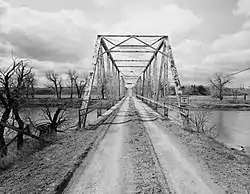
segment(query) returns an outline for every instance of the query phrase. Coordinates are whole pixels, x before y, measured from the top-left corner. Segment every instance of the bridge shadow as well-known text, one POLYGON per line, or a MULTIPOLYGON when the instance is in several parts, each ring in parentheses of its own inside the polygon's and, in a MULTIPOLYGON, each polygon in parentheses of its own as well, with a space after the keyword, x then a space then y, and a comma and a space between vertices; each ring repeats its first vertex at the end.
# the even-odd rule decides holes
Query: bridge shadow
POLYGON ((128 123, 137 121, 142 122, 150 122, 155 121, 159 118, 153 114, 140 114, 139 118, 136 118, 137 116, 135 118, 131 119, 131 117, 135 116, 135 111, 133 110, 131 111, 121 111, 114 117, 117 118, 121 117, 125 118, 125 121, 117 122, 105 122, 101 124, 96 125, 90 124, 88 125, 91 127, 96 127, 104 125, 120 125, 128 123))

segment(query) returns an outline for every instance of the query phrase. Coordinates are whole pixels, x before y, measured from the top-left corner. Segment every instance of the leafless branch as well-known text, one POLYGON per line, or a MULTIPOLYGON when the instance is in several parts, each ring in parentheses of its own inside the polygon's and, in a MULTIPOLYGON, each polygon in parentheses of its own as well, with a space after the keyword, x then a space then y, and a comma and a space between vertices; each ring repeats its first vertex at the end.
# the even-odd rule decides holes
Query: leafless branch
POLYGON ((60 99, 62 94, 63 84, 62 78, 59 75, 59 74, 53 71, 49 71, 47 72, 46 73, 46 77, 49 82, 46 86, 49 88, 53 89, 53 90, 56 95, 58 99, 60 99))

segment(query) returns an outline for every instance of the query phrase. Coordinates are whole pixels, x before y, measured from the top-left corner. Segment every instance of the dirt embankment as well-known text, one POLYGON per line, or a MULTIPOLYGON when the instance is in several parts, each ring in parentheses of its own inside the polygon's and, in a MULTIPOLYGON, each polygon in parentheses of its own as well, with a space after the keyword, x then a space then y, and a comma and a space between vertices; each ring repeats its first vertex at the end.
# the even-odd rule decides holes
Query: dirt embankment
MULTIPOLYGON (((178 125, 173 122, 169 121, 162 121, 158 120, 156 121, 163 125, 162 129, 170 136, 171 141, 176 142, 176 145, 179 144, 181 149, 197 162, 201 165, 202 171, 209 173, 212 179, 212 181, 218 185, 225 190, 225 193, 229 193, 246 194, 250 193, 250 157, 238 151, 228 148, 222 144, 211 138, 203 134, 187 131, 183 129, 178 125)), ((156 129, 151 127, 152 131, 156 129)))
POLYGON ((67 175, 83 156, 80 155, 85 152, 99 132, 95 131, 77 132, 71 131, 59 140, 53 144, 47 147, 31 156, 29 156, 16 164, 9 169, 1 172, 0 177, 0 193, 11 193, 15 194, 20 193, 50 193, 55 190, 58 185, 67 175))
POLYGON ((200 163, 203 169, 210 173, 213 179, 213 182, 219 185, 224 189, 226 193, 233 194, 233 193, 242 194, 246 194, 250 193, 250 157, 241 154, 237 151, 234 151, 230 149, 209 137, 198 133, 192 133, 184 130, 179 126, 173 123, 169 122, 164 122, 165 130, 171 135, 172 139, 174 139, 182 144, 182 149, 187 151, 194 159, 200 163))
POLYGON ((218 104, 208 103, 206 104, 200 104, 196 105, 195 109, 196 108, 208 109, 213 110, 235 110, 246 111, 250 111, 250 105, 248 104, 218 104))
MULTIPOLYGON (((104 125, 95 130, 85 130, 81 131, 69 130, 63 134, 59 134, 57 139, 54 143, 35 153, 24 158, 6 170, 0 172, 0 193, 16 194, 21 193, 29 194, 42 193, 61 193, 69 180, 72 176, 76 168, 80 165, 82 161, 96 145, 95 145, 106 133, 108 125, 104 125)), ((106 121, 108 122, 112 122, 113 116, 106 121)))
POLYGON ((80 108, 81 103, 81 99, 76 99, 64 98, 60 99, 52 98, 36 98, 32 99, 32 98, 30 99, 23 99, 21 103, 22 105, 22 107, 42 107, 46 106, 46 105, 51 107, 55 107, 59 106, 64 105, 67 107, 76 108, 80 108))
POLYGON ((219 110, 235 110, 246 111, 250 111, 250 101, 248 100, 244 100, 228 99, 226 98, 222 100, 220 100, 216 98, 211 98, 201 99, 194 97, 190 97, 190 105, 191 109, 202 108, 206 109, 219 110))

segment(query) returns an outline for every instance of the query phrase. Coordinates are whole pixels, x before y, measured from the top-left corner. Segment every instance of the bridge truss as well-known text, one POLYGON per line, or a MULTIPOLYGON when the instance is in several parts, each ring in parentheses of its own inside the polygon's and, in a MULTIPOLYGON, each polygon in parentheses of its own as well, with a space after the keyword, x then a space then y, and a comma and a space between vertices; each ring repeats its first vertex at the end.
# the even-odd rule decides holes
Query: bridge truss
POLYGON ((188 121, 188 112, 186 108, 182 106, 181 101, 182 95, 180 78, 178 74, 168 36, 150 35, 98 35, 95 46, 92 64, 93 70, 89 74, 85 92, 83 96, 82 103, 79 113, 79 128, 85 127, 88 114, 95 107, 97 107, 97 117, 101 116, 101 111, 103 107, 111 107, 125 96, 126 90, 126 85, 132 84, 137 97, 150 105, 157 110, 159 107, 163 108, 163 114, 168 117, 168 110, 170 109, 174 110, 180 114, 183 121, 188 121), (169 98, 170 93, 169 86, 169 75, 172 74, 176 97, 174 103, 170 103, 169 98), (95 96, 95 103, 93 103, 93 96, 95 96))

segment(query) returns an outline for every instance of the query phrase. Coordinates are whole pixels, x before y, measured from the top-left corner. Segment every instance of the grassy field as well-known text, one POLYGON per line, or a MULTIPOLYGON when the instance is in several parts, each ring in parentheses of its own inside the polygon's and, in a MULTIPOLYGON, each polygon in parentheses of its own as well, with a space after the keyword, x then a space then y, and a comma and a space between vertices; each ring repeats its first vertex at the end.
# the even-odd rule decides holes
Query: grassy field
MULTIPOLYGON (((250 100, 248 99, 244 100, 242 96, 238 97, 238 99, 235 99, 231 96, 224 96, 224 99, 222 100, 218 100, 220 99, 209 96, 189 96, 189 100, 190 108, 200 108, 219 109, 235 109, 250 110, 250 100)), ((173 104, 177 104, 177 101, 176 96, 169 96, 169 103, 173 104)), ((164 99, 162 98, 158 101, 164 102, 164 99)))

